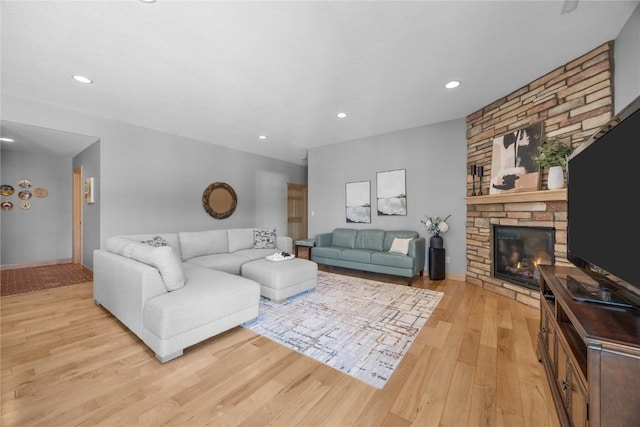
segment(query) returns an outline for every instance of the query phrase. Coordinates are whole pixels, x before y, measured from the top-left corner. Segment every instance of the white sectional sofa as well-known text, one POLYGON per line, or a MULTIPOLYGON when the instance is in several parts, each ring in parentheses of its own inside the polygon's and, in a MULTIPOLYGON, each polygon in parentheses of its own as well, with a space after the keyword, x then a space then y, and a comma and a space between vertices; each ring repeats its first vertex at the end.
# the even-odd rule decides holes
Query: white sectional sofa
MULTIPOLYGON (((254 319, 258 317, 261 288, 257 281, 242 276, 242 266, 279 251, 292 252, 292 238, 285 236, 275 236, 275 230, 246 228, 238 229, 114 236, 106 240, 104 248, 94 251, 94 298, 96 303, 104 307, 154 351, 157 359, 164 363, 183 354, 183 349, 215 335, 254 319)), ((306 289, 315 288, 315 274, 312 282, 306 284, 306 289)))

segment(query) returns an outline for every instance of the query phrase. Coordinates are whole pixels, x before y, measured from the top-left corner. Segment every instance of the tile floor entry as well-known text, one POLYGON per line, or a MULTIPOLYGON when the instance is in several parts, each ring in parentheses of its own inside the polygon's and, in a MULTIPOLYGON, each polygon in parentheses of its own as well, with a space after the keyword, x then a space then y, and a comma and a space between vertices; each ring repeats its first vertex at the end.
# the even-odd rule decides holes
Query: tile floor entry
POLYGON ((0 277, 0 296, 4 296, 24 293, 81 283, 90 282, 93 280, 92 272, 82 267, 78 264, 58 264, 54 265, 6 270, 2 269, 0 277))

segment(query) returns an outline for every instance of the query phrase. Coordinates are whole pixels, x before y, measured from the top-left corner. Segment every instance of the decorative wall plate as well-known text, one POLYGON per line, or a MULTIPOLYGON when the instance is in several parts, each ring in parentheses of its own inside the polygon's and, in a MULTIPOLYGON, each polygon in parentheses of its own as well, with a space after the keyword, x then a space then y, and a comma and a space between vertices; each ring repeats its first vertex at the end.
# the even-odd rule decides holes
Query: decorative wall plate
POLYGON ((0 195, 5 196, 9 196, 13 194, 15 190, 14 189, 11 185, 1 185, 0 188, 0 195))
POLYGON ((21 202, 19 205, 20 208, 24 210, 30 209, 31 208, 31 204, 28 202, 21 202))
POLYGON ((22 180, 18 181, 18 185, 19 187, 27 189, 32 187, 32 182, 28 179, 24 178, 26 179, 20 179, 22 180))
POLYGON ((27 200, 31 198, 32 196, 32 195, 31 191, 25 190, 23 190, 18 193, 18 197, 23 200, 27 200))
POLYGON ((13 209, 13 203, 9 201, 4 201, 0 203, 0 209, 4 211, 8 211, 12 209, 13 209))
POLYGON ((204 190, 202 198, 203 207, 208 214, 214 218, 219 219, 227 218, 233 214, 237 205, 237 196, 232 187, 225 183, 221 182, 216 182, 211 184, 204 190))
POLYGON ((46 198, 48 195, 48 190, 44 188, 39 187, 34 190, 34 195, 39 198, 46 198))

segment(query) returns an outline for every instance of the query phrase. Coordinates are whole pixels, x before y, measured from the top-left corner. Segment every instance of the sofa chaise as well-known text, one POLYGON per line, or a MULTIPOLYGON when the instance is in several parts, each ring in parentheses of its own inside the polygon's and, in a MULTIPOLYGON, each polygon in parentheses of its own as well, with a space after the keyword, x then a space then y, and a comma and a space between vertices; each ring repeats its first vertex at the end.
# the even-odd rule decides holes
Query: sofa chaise
POLYGON ((338 228, 329 233, 324 233, 316 235, 316 243, 311 252, 311 259, 316 263, 321 264, 412 278, 417 275, 423 276, 424 271, 426 242, 424 237, 420 237, 416 231, 403 230, 389 231, 374 229, 364 229, 338 228))
POLYGON ((156 358, 163 363, 182 355, 185 348, 237 326, 258 318, 260 294, 272 298, 285 299, 295 294, 314 289, 316 285, 317 264, 307 260, 293 259, 278 263, 264 259, 278 251, 291 252, 293 240, 287 236, 275 236, 275 230, 246 228, 224 230, 115 236, 106 240, 104 248, 94 250, 94 301, 105 308, 155 352, 156 358), (249 270, 250 277, 243 276, 243 268, 253 263, 259 263, 249 270))

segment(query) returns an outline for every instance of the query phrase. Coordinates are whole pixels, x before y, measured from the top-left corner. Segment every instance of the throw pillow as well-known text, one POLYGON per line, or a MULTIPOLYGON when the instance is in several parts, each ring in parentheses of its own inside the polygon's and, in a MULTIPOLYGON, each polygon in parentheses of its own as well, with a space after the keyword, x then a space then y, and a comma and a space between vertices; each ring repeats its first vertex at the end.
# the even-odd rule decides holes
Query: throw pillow
POLYGON ((161 237, 159 236, 154 236, 152 239, 148 240, 143 240, 142 243, 148 244, 148 245, 156 247, 168 246, 167 242, 161 237))
POLYGON ((400 238, 394 238, 390 249, 389 252, 393 252, 402 254, 407 255, 408 253, 409 243, 412 239, 413 238, 408 238, 404 239, 400 238))
POLYGON ((276 229, 267 229, 256 228, 254 231, 254 249, 276 249, 276 229))

